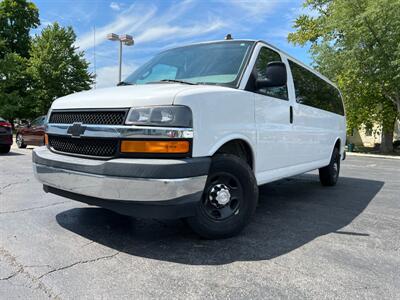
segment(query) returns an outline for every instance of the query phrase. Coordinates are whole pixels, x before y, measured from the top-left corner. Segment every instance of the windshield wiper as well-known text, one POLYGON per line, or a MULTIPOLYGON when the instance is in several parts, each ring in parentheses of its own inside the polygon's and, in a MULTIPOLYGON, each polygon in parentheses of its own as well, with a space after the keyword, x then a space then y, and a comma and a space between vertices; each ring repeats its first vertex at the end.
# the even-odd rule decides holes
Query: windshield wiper
MULTIPOLYGON (((194 83, 186 81, 181 80, 169 79, 164 79, 157 81, 158 82, 164 82, 179 83, 191 85, 197 85, 197 83, 194 83)), ((152 82, 155 83, 156 83, 156 82, 152 82)))
POLYGON ((118 83, 117 86, 122 86, 133 85, 135 84, 131 83, 122 81, 118 83))

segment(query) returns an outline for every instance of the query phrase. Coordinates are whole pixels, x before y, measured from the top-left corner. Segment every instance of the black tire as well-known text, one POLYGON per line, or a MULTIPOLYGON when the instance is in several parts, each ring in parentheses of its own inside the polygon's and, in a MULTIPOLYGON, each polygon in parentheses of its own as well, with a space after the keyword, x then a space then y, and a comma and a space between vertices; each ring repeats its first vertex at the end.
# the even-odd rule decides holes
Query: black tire
POLYGON ((332 186, 336 185, 339 176, 340 168, 340 155, 339 151, 336 147, 333 151, 329 165, 325 167, 319 169, 319 175, 320 181, 323 186, 332 186))
POLYGON ((228 154, 222 154, 213 157, 206 185, 204 191, 202 199, 197 207, 195 216, 187 218, 187 221, 191 228, 202 237, 208 239, 215 239, 231 237, 238 234, 247 224, 250 220, 256 208, 258 200, 258 186, 253 172, 247 163, 236 156, 228 154))
POLYGON ((5 154, 10 152, 11 146, 9 145, 0 145, 0 152, 1 154, 5 154))
POLYGON ((24 142, 23 136, 21 134, 17 134, 16 139, 16 143, 18 147, 18 148, 22 149, 20 148, 26 148, 27 146, 24 142))

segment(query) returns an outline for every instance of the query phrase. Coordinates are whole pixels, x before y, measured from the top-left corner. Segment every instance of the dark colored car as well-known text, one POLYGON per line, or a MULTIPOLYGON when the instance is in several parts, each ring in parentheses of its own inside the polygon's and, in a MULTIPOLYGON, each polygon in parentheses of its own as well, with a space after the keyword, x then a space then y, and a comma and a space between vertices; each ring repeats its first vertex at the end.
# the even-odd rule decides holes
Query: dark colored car
POLYGON ((13 142, 12 137, 12 125, 8 122, 2 118, 0 116, 0 153, 8 153, 10 150, 11 146, 13 142))
POLYGON ((45 134, 45 130, 44 125, 45 125, 46 115, 37 118, 30 123, 26 125, 19 128, 16 135, 16 141, 18 148, 25 148, 29 145, 33 145, 40 146, 44 145, 45 134))

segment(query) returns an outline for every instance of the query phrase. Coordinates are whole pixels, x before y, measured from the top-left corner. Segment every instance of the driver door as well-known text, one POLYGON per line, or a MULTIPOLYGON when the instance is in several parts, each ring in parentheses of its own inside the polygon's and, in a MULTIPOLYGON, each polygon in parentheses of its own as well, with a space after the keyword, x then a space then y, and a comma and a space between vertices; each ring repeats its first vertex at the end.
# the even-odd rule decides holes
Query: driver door
POLYGON ((293 133, 290 114, 291 106, 291 102, 289 99, 287 84, 281 87, 272 87, 257 89, 255 83, 256 79, 266 79, 266 70, 268 63, 275 61, 283 61, 279 53, 267 47, 263 46, 260 50, 248 85, 245 89, 252 90, 255 94, 255 116, 257 131, 257 178, 260 183, 267 182, 280 177, 284 169, 293 165, 292 159, 295 154, 295 148, 292 142, 292 137, 293 133), (250 80, 254 80, 252 84, 250 80))

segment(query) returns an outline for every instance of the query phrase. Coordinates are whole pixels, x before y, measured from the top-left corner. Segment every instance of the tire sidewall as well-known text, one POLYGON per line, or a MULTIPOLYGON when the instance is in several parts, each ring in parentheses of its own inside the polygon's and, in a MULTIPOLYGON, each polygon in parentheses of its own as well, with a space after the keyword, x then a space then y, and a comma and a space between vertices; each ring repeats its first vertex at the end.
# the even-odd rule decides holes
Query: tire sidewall
POLYGON ((20 134, 17 134, 16 139, 16 143, 18 148, 24 148, 26 147, 26 143, 25 145, 24 140, 22 134, 18 133, 20 134), (20 138, 20 142, 18 142, 18 138, 20 138))
POLYGON ((330 169, 331 177, 332 181, 336 183, 338 179, 340 171, 340 154, 337 148, 335 148, 332 154, 331 162, 330 165, 330 169), (337 171, 335 171, 334 166, 335 162, 337 165, 337 171))
POLYGON ((11 148, 11 146, 0 145, 0 153, 2 154, 6 154, 10 152, 11 148))
POLYGON ((320 181, 323 186, 332 186, 336 185, 337 182, 339 177, 340 171, 340 154, 339 149, 335 148, 332 153, 331 159, 329 165, 325 167, 319 169, 319 173, 320 181), (337 165, 337 170, 335 171, 334 163, 338 164, 337 165))
POLYGON ((195 231, 204 237, 209 238, 219 238, 232 236, 236 234, 248 223, 256 208, 258 200, 258 189, 253 172, 246 162, 235 156, 227 154, 223 154, 213 157, 208 178, 201 201, 199 203, 196 209, 196 214, 194 217, 188 218, 188 222, 195 231), (213 176, 211 175, 220 172, 224 172, 232 174, 238 179, 243 191, 243 198, 240 204, 239 210, 235 214, 224 220, 219 220, 211 219, 206 213, 202 205, 210 184, 209 179, 213 176))

